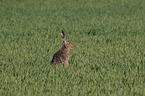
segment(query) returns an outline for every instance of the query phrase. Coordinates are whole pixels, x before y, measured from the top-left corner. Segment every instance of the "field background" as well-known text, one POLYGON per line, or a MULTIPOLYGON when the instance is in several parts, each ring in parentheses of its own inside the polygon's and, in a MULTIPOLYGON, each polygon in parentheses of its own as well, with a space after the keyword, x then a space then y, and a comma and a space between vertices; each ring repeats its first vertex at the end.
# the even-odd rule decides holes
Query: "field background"
POLYGON ((141 96, 145 95, 145 0, 0 0, 0 92, 1 96, 24 96, 22 95, 31 96, 37 96, 35 95, 44 96, 52 95, 65 96, 86 96, 91 95, 106 96, 110 95, 117 96, 141 96), (60 34, 62 30, 66 30, 67 40, 74 44, 74 51, 70 51, 70 58, 69 62, 70 66, 66 68, 62 65, 53 67, 50 64, 53 54, 62 46, 62 40, 60 34))

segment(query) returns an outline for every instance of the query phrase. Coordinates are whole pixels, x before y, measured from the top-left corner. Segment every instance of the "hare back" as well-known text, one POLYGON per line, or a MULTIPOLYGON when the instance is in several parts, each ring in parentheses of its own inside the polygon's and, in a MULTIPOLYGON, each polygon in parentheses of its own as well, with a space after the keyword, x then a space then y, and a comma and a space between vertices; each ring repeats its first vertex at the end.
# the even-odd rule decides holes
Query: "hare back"
POLYGON ((60 64, 64 62, 68 62, 69 56, 69 52, 68 54, 67 50, 61 49, 57 51, 53 56, 52 61, 51 59, 51 64, 60 64))

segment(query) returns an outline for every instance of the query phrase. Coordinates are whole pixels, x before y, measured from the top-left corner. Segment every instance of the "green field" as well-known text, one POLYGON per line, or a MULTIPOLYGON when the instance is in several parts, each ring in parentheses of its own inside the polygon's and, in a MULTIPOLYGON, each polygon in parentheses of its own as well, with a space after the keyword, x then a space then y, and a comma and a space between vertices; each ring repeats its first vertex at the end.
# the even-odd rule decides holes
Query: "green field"
POLYGON ((145 96, 145 0, 0 0, 0 96, 58 96, 121 96, 145 96), (69 68, 62 65, 53 67, 50 64, 53 54, 61 47, 63 42, 60 34, 62 30, 65 30, 67 36, 67 40, 71 42, 74 46, 74 50, 70 50, 69 68))

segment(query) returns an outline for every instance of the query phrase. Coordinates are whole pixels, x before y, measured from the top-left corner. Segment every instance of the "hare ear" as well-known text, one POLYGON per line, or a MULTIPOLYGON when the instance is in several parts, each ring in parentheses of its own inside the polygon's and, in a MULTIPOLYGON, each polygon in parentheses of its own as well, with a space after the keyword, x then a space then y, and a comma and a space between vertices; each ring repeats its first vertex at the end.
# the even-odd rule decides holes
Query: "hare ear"
POLYGON ((62 31, 61 35, 64 42, 66 42, 66 35, 64 31, 62 31))
POLYGON ((65 45, 67 48, 69 44, 67 43, 65 43, 65 45))

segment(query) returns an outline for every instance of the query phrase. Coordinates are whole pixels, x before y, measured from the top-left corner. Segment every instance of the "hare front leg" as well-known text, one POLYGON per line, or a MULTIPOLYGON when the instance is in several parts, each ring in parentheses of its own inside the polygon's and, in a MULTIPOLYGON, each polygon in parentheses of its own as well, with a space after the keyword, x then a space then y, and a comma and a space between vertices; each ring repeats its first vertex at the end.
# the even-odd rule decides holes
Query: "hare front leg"
POLYGON ((65 67, 68 67, 69 65, 68 61, 65 62, 65 67))

